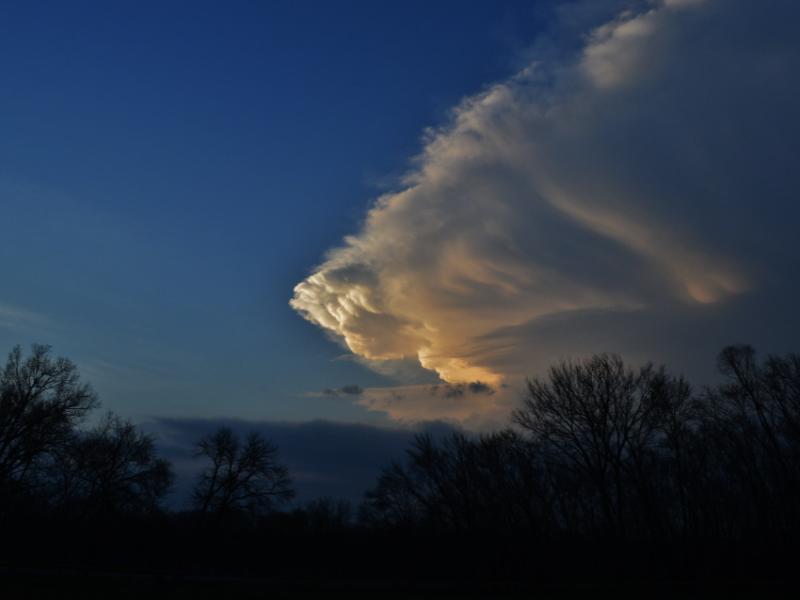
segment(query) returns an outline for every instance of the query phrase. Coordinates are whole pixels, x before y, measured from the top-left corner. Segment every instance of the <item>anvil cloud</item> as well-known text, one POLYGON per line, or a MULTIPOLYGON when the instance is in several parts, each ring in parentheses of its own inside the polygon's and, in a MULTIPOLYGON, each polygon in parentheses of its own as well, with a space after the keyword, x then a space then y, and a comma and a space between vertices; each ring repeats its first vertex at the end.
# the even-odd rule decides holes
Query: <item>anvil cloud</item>
MULTIPOLYGON (((550 360, 562 353, 606 350, 628 352, 660 344, 678 350, 721 314, 735 322, 738 298, 756 298, 760 289, 789 284, 799 250, 790 223, 797 223, 796 184, 800 47, 796 34, 799 13, 795 3, 736 0, 669 0, 640 3, 586 34, 582 48, 568 56, 547 44, 519 74, 459 103, 447 125, 427 132, 424 149, 398 190, 376 199, 359 233, 346 238, 296 290, 291 305, 308 320, 334 333, 355 355, 377 362, 413 357, 448 383, 481 381, 493 386, 529 373, 534 359, 550 360), (615 336, 609 336, 604 323, 614 323, 615 336)), ((495 402, 491 395, 478 395, 477 401, 495 402)))

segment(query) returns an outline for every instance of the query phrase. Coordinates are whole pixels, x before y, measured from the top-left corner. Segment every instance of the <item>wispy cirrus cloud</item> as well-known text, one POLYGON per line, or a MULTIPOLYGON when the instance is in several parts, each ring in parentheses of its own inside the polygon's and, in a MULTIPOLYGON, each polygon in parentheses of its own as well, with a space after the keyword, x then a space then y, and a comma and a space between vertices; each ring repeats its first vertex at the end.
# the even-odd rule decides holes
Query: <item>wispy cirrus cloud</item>
POLYGON ((17 308, 4 303, 0 302, 0 326, 13 331, 37 329, 52 323, 46 316, 27 310, 17 308))
MULTIPOLYGON (((668 0, 638 3, 586 34, 583 47, 572 55, 547 50, 514 77, 464 101, 452 111, 451 123, 428 132, 424 149, 399 190, 379 197, 367 213, 362 230, 348 238, 296 289, 291 305, 310 321, 332 332, 356 355, 379 366, 385 362, 414 359, 453 386, 479 381, 494 386, 537 370, 565 352, 641 350, 644 346, 687 347, 706 324, 750 312, 760 289, 795 286, 790 275, 800 252, 793 232, 798 220, 795 170, 800 151, 798 118, 794 103, 800 91, 800 47, 795 30, 800 14, 794 3, 755 3, 744 0, 668 0), (602 325, 608 321, 619 325, 611 336, 602 325), (741 298, 756 298, 736 313, 741 298), (641 324, 657 319, 662 329, 641 324)), ((409 389, 402 414, 453 414, 462 419, 498 403, 491 395, 473 394, 476 410, 443 406, 446 397, 409 389)), ((391 415, 402 402, 388 394, 378 405, 391 415)))

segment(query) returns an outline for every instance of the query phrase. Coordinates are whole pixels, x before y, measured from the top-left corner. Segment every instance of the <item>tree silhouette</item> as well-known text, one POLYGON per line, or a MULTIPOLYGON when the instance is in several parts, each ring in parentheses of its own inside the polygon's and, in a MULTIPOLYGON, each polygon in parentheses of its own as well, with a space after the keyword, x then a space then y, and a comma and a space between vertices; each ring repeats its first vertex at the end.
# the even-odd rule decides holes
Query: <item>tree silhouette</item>
POLYGON ((33 344, 31 356, 24 358, 20 347, 16 346, 9 355, 6 365, 0 372, 0 515, 16 493, 31 491, 40 483, 41 463, 72 435, 73 429, 87 418, 90 411, 99 405, 96 395, 89 384, 81 384, 77 367, 69 360, 62 358, 50 358, 50 346, 33 344))
POLYGON ((538 378, 528 380, 527 397, 523 407, 512 412, 512 421, 531 433, 534 439, 552 449, 550 456, 552 467, 563 474, 568 474, 591 487, 594 497, 585 497, 585 509, 589 515, 598 510, 596 517, 605 533, 623 537, 628 527, 635 526, 651 534, 653 528, 659 526, 658 493, 652 476, 660 467, 659 449, 664 443, 670 419, 680 418, 680 407, 691 397, 691 388, 683 379, 671 376, 664 368, 656 369, 650 363, 635 371, 626 367, 618 355, 599 354, 580 361, 563 360, 549 369, 549 381, 538 378))
POLYGON ((194 443, 194 458, 206 457, 211 461, 211 465, 204 468, 198 473, 192 492, 192 504, 200 512, 202 521, 216 525, 227 516, 237 512, 243 512, 254 518, 265 515, 295 495, 288 469, 279 462, 278 447, 255 431, 251 432, 243 443, 228 426, 220 426, 216 432, 203 437, 194 443))
POLYGON ((705 436, 712 451, 713 472, 726 474, 718 479, 718 486, 725 486, 730 502, 728 509, 735 531, 725 532, 730 535, 776 533, 787 528, 795 529, 800 525, 796 501, 800 488, 800 394, 800 357, 791 354, 784 358, 769 356, 763 366, 758 364, 753 347, 739 344, 724 348, 718 357, 717 368, 726 379, 715 388, 706 388, 701 406, 705 436))
POLYGON ((375 527, 398 527, 407 531, 421 528, 448 531, 461 535, 474 534, 512 535, 541 526, 551 519, 548 506, 549 500, 538 445, 527 440, 516 431, 508 429, 472 439, 457 431, 437 441, 429 434, 417 434, 406 452, 406 462, 394 461, 382 471, 375 489, 367 492, 359 513, 360 522, 375 527))
POLYGON ((171 491, 175 476, 170 461, 156 455, 153 437, 138 431, 132 423, 109 411, 96 427, 86 432, 77 432, 54 453, 50 469, 51 497, 55 508, 77 513, 79 518, 97 512, 108 514, 134 513, 139 514, 151 514, 160 508, 163 500, 171 491))

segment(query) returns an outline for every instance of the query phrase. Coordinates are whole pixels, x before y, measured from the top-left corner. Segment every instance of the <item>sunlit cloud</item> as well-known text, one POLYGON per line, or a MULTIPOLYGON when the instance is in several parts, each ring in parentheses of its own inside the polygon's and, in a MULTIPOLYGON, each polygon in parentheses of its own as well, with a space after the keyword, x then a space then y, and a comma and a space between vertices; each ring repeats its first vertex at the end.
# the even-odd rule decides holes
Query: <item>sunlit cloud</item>
POLYGON ((509 412, 520 400, 520 390, 506 385, 494 387, 484 382, 454 383, 450 383, 390 388, 368 388, 355 400, 356 404, 363 406, 372 411, 379 411, 385 413, 394 421, 411 424, 429 421, 439 421, 478 430, 504 426, 509 412))
MULTIPOLYGON (((785 199, 793 192, 798 148, 795 110, 800 51, 793 28, 779 25, 798 11, 784 3, 758 4, 741 0, 673 0, 641 3, 588 33, 584 47, 570 59, 543 54, 513 77, 459 103, 447 125, 427 132, 424 148, 399 190, 376 198, 359 233, 346 238, 296 290, 291 305, 308 320, 333 333, 354 354, 378 368, 388 361, 417 361, 456 389, 478 381, 498 391, 503 382, 515 381, 564 353, 626 349, 659 340, 641 335, 648 318, 661 320, 675 336, 757 289, 766 278, 780 279, 791 257, 777 257, 773 246, 793 234, 779 214, 798 210, 785 199), (610 320, 620 325, 612 336, 599 324, 610 320)), ((366 392, 357 402, 398 419, 469 419, 501 409, 508 394, 465 393, 458 401, 422 388, 366 392)))

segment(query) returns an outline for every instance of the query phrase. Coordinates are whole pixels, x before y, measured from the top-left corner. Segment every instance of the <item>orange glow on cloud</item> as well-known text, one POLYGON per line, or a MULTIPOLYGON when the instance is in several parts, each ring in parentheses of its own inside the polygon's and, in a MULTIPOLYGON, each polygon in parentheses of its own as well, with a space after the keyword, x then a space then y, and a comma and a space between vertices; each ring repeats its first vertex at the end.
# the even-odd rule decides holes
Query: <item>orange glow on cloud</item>
MULTIPOLYGON (((379 197, 369 211, 362 230, 331 251, 323 264, 296 288, 290 305, 308 320, 334 333, 354 354, 375 362, 413 357, 448 383, 483 381, 496 386, 526 374, 525 356, 500 364, 495 357, 514 355, 497 340, 519 338, 514 332, 542 323, 605 311, 625 312, 721 304, 755 286, 737 254, 736 240, 702 212, 710 205, 724 206, 728 196, 714 196, 715 181, 723 176, 693 158, 722 145, 719 129, 703 127, 705 113, 714 114, 716 99, 690 87, 712 79, 721 98, 731 86, 741 90, 741 75, 707 71, 715 55, 738 43, 735 36, 714 31, 703 18, 725 8, 719 1, 670 1, 638 13, 627 12, 594 32, 575 62, 555 65, 545 78, 541 59, 511 79, 459 104, 448 126, 428 132, 427 144, 401 191, 379 197), (717 36, 712 45, 703 35, 717 36)), ((358 402, 400 418, 438 418, 448 414, 460 422, 506 409, 510 392, 473 396, 448 404, 421 388, 408 388, 405 403, 390 393, 373 391, 358 402)), ((725 158, 731 165, 746 164, 751 147, 725 158)))

